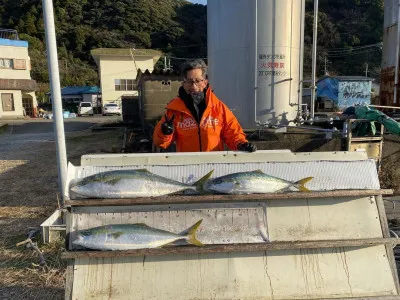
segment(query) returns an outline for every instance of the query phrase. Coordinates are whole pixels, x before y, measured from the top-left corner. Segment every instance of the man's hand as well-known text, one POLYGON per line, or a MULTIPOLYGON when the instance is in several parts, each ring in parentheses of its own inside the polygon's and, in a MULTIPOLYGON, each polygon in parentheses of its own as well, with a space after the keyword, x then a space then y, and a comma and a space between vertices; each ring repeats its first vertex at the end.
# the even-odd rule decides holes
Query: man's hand
POLYGON ((256 146, 247 142, 245 143, 239 144, 237 148, 240 151, 255 152, 257 150, 256 146))
POLYGON ((174 127, 173 122, 175 115, 172 116, 171 119, 168 119, 167 115, 165 115, 165 121, 161 126, 161 130, 164 135, 169 135, 173 133, 174 131, 174 127))

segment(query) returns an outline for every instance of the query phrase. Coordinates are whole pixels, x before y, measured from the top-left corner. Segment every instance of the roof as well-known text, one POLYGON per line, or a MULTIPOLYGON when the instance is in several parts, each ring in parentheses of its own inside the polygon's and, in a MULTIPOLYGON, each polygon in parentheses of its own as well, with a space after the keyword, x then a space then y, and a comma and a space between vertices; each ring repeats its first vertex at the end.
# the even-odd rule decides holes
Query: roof
POLYGON ((72 95, 91 94, 97 94, 101 92, 99 87, 95 86, 69 86, 61 89, 61 94, 64 95, 72 95))
POLYGON ((91 54, 95 60, 98 65, 98 60, 100 56, 122 56, 131 57, 132 55, 135 57, 144 56, 153 58, 154 63, 156 63, 162 54, 162 52, 157 50, 151 49, 145 49, 125 48, 97 48, 91 50, 91 54))
POLYGON ((340 80, 338 81, 374 81, 374 78, 367 77, 361 76, 322 76, 317 82, 317 83, 324 80, 328 78, 340 80))
POLYGON ((23 47, 28 48, 28 42, 23 40, 15 40, 0 38, 0 46, 6 46, 23 47))

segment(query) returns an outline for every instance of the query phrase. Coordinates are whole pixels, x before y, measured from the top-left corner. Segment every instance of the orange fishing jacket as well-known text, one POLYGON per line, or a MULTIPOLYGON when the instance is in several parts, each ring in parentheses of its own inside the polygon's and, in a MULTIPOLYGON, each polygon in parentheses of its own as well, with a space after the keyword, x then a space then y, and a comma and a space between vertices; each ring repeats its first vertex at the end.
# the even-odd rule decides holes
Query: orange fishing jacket
POLYGON ((244 132, 236 118, 226 105, 220 101, 208 86, 205 99, 206 103, 206 108, 201 119, 199 124, 187 108, 182 99, 178 97, 169 102, 166 108, 166 114, 169 120, 175 115, 174 122, 174 132, 170 135, 164 135, 161 130, 161 126, 165 121, 165 115, 156 125, 153 135, 153 141, 156 146, 166 149, 175 140, 177 152, 224 151, 224 143, 232 150, 237 150, 237 146, 242 143, 247 142, 244 132))

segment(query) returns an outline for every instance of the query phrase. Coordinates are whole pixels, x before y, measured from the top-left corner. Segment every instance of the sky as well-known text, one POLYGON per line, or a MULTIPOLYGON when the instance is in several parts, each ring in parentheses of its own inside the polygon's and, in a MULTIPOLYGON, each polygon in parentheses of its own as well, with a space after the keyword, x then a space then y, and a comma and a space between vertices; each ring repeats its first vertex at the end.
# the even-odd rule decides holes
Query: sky
POLYGON ((207 4, 207 0, 190 0, 190 2, 197 3, 205 5, 207 4))

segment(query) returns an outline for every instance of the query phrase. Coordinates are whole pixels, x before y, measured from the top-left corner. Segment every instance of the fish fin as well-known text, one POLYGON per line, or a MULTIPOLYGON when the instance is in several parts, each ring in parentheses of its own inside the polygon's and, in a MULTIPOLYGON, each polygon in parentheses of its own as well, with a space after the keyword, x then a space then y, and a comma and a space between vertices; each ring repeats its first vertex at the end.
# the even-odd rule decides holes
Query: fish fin
POLYGON ((302 192, 312 192, 307 188, 305 186, 305 184, 313 179, 313 177, 307 177, 305 178, 304 178, 294 183, 295 186, 302 192))
POLYGON ((203 219, 201 219, 193 225, 181 233, 179 234, 186 237, 186 241, 190 244, 197 246, 204 246, 204 244, 197 240, 196 236, 196 232, 201 223, 202 223, 203 219))
POLYGON ((110 179, 106 181, 105 182, 105 183, 113 185, 117 184, 120 180, 120 178, 112 178, 114 179, 110 179))
POLYGON ((131 224, 133 225, 141 227, 149 227, 147 224, 143 223, 133 223, 135 224, 131 224))
POLYGON ((261 169, 260 169, 252 171, 255 173, 265 174, 264 173, 261 169))
POLYGON ((135 169, 134 171, 146 173, 152 173, 147 169, 135 169))
POLYGON ((116 232, 108 234, 106 235, 108 236, 115 239, 119 238, 123 233, 122 231, 118 231, 120 232, 116 232))
POLYGON ((193 182, 192 186, 196 186, 197 191, 201 191, 200 192, 204 191, 203 186, 211 176, 214 171, 215 170, 211 170, 211 171, 194 183, 193 182))

